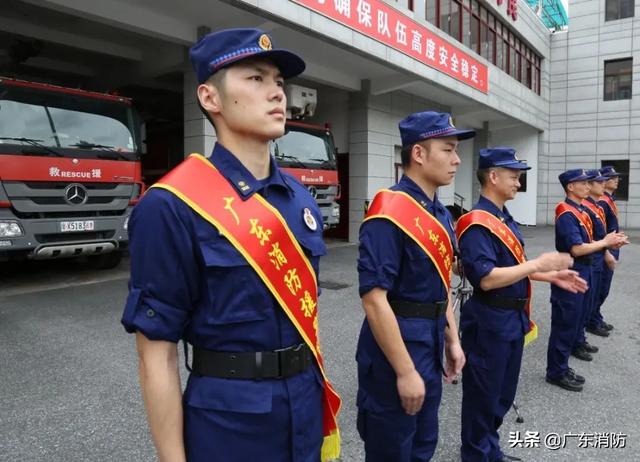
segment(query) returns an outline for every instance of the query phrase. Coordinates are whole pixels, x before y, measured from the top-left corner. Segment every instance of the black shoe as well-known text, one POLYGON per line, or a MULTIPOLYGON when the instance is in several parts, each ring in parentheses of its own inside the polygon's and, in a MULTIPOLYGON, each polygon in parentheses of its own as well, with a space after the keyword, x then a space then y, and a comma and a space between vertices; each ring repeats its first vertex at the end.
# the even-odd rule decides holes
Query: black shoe
POLYGON ((590 343, 586 342, 583 347, 589 353, 596 353, 600 350, 599 349, 597 346, 589 344, 590 343))
POLYGON ((599 326, 597 327, 588 327, 587 326, 586 331, 594 335, 600 336, 603 337, 607 337, 611 334, 604 328, 599 326))
POLYGON ((499 462, 517 461, 521 461, 523 460, 519 458, 514 456, 511 456, 504 454, 503 455, 499 462))
POLYGON ((611 324, 607 323, 603 321, 600 327, 607 331, 610 331, 614 329, 614 326, 611 324))
POLYGON ((575 371, 571 368, 569 368, 566 375, 572 380, 581 385, 585 383, 585 377, 582 376, 575 373, 575 371))
POLYGON ((566 375, 563 376, 563 377, 555 379, 555 378, 546 377, 546 382, 560 387, 567 390, 576 392, 580 392, 583 390, 583 386, 577 382, 573 380, 566 375))
POLYGON ((571 355, 581 360, 586 361, 591 361, 593 360, 593 356, 586 350, 584 346, 581 346, 577 348, 573 350, 572 349, 571 355))

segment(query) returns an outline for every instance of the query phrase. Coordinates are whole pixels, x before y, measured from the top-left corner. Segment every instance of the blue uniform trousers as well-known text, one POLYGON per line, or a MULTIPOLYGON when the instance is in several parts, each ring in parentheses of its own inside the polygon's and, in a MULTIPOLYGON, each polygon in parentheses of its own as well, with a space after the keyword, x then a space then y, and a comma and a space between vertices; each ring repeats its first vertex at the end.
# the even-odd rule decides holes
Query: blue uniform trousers
POLYGON ((603 270, 600 274, 600 278, 599 293, 596 298, 596 305, 588 325, 591 327, 596 327, 601 326, 604 320, 601 310, 602 306, 609 294, 612 282, 614 271, 610 270, 605 264, 603 270))
POLYGON ((576 295, 570 299, 551 299, 552 313, 552 320, 547 353, 547 377, 555 379, 561 378, 568 370, 568 360, 577 336, 585 307, 585 294, 576 295))
POLYGON ((358 431, 365 445, 365 462, 426 462, 432 459, 438 440, 438 413, 442 392, 442 368, 440 359, 442 351, 444 320, 438 323, 428 320, 415 321, 415 337, 405 338, 405 344, 417 370, 425 382, 426 394, 422 409, 414 416, 407 415, 401 405, 397 389, 397 376, 381 350, 377 345, 367 324, 364 325, 360 337, 357 356, 359 389, 358 394, 358 431))
MULTIPOLYGON (((243 405, 223 402, 209 403, 209 396, 192 396, 184 399, 184 440, 188 462, 210 462, 216 460, 228 462, 265 461, 274 462, 319 462, 322 442, 322 387, 314 376, 314 371, 311 369, 289 379, 271 380, 273 387, 269 403, 262 409, 245 409, 238 411, 243 405)), ((231 400, 236 397, 228 396, 231 400)))
POLYGON ((462 333, 462 344, 467 360, 463 373, 463 388, 461 446, 462 462, 491 462, 501 460, 503 455, 500 448, 498 430, 502 423, 504 417, 512 405, 515 398, 522 358, 524 337, 513 340, 502 340, 494 333, 473 324, 462 333))
POLYGON ((585 295, 585 309, 583 315, 583 320, 577 334, 573 347, 574 349, 581 346, 583 346, 587 343, 585 332, 585 328, 588 326, 601 325, 599 320, 596 325, 593 320, 598 318, 599 309, 598 305, 600 296, 601 278, 601 271, 594 268, 592 275, 590 287, 585 295))

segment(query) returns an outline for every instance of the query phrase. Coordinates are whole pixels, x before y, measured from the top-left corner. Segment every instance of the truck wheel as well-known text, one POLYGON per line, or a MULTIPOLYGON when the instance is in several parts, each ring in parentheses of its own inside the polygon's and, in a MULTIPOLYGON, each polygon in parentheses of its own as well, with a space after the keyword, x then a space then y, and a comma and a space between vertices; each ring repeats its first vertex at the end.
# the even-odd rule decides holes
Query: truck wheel
POLYGON ((88 257, 88 263, 90 267, 94 269, 98 269, 102 270, 115 268, 121 261, 124 254, 120 251, 115 251, 109 253, 98 255, 88 257))

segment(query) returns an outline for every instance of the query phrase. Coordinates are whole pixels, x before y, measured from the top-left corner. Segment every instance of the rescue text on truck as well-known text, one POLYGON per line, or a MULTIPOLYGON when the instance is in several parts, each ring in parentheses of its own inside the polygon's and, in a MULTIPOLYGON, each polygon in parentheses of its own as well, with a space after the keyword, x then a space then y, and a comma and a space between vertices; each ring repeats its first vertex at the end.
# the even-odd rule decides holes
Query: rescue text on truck
POLYGON ((12 79, 0 78, 0 262, 21 258, 40 259, 87 256, 95 267, 111 267, 117 265, 127 244, 127 226, 129 214, 143 191, 140 163, 139 122, 129 98, 12 79))

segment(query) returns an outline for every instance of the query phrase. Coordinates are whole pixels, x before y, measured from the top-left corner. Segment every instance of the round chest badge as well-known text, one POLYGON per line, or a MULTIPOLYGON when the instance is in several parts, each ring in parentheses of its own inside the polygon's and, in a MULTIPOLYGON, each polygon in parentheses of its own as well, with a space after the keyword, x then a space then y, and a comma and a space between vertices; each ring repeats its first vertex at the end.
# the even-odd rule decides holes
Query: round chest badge
POLYGON ((259 39, 259 45, 263 50, 267 51, 272 49, 272 44, 270 39, 268 35, 266 34, 262 34, 259 39))
POLYGON ((313 215, 312 214, 309 208, 305 208, 303 212, 303 217, 304 221, 308 228, 312 230, 313 231, 317 230, 317 222, 313 215))

